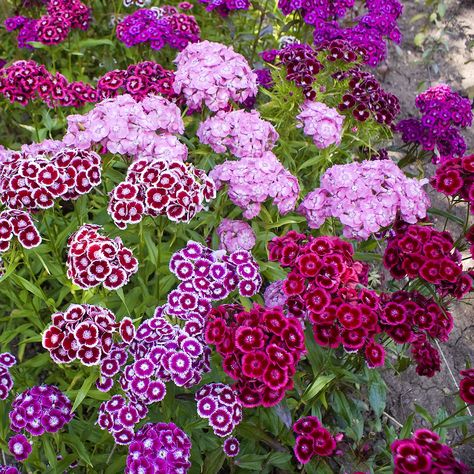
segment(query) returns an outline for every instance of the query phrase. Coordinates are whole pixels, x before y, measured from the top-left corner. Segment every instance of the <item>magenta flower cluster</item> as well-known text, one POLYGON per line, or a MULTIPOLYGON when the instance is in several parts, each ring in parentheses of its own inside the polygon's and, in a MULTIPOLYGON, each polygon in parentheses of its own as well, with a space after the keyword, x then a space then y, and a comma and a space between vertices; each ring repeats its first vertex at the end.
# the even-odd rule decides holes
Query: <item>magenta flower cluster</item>
POLYGON ((19 243, 26 249, 30 249, 38 246, 41 244, 42 240, 41 236, 35 226, 31 217, 27 212, 19 210, 5 210, 0 213, 0 253, 8 251, 10 248, 13 237, 17 237, 19 243))
POLYGON ((15 356, 7 352, 0 354, 0 400, 5 400, 8 396, 14 384, 9 369, 17 363, 15 356))
MULTIPOLYGON (((0 474, 20 474, 20 472, 16 467, 10 466, 0 465, 0 474)), ((23 444, 21 443, 20 442, 21 449, 23 448, 23 444)), ((13 445, 15 442, 16 441, 13 441, 13 445)))
POLYGON ((302 214, 307 218, 309 227, 318 229, 328 217, 337 217, 344 226, 343 232, 345 237, 360 240, 368 239, 371 235, 392 224, 399 213, 407 223, 415 223, 426 216, 426 212, 429 205, 429 199, 422 187, 427 180, 418 180, 407 177, 392 160, 378 160, 349 163, 345 165, 336 165, 328 169, 321 178, 320 187, 310 193, 305 197, 298 210, 302 214))
POLYGON ((219 248, 225 250, 230 253, 240 250, 251 251, 256 244, 256 236, 250 225, 243 221, 237 220, 233 220, 224 218, 217 228, 216 232, 220 240, 219 248))
POLYGON ((250 0, 198 0, 203 4, 207 5, 206 10, 211 11, 215 10, 222 16, 227 16, 231 12, 235 10, 248 10, 250 6, 250 0))
POLYGON ((49 351, 52 359, 57 363, 70 363, 77 359, 83 364, 87 366, 97 365, 105 360, 110 352, 114 343, 114 335, 118 332, 125 343, 130 343, 134 337, 134 328, 130 318, 125 318, 118 324, 114 315, 110 310, 99 306, 86 304, 72 304, 65 312, 56 312, 51 316, 52 324, 47 327, 42 336, 42 346, 49 351))
POLYGON ((223 153, 228 152, 238 158, 259 158, 266 152, 271 150, 274 146, 279 136, 273 126, 267 121, 261 119, 258 111, 247 112, 243 110, 230 111, 232 112, 220 111, 214 116, 201 123, 196 134, 201 142, 208 145, 217 153, 223 153))
POLYGON ((338 145, 341 141, 344 118, 336 109, 328 107, 324 103, 306 100, 302 105, 300 109, 300 114, 296 117, 299 121, 297 128, 303 128, 304 133, 312 138, 317 148, 324 149, 334 144, 338 145))
POLYGON ((67 275, 76 285, 83 289, 87 289, 102 285, 109 290, 116 290, 127 284, 130 278, 138 269, 138 262, 131 250, 124 246, 120 236, 111 239, 100 234, 101 226, 89 224, 85 224, 68 239, 67 275))
POLYGON ((177 68, 173 87, 177 94, 182 94, 190 110, 199 110, 204 104, 212 111, 217 111, 228 107, 231 101, 241 103, 257 95, 257 76, 252 71, 246 59, 241 55, 235 52, 232 47, 207 41, 188 45, 182 52, 177 55, 175 61, 177 68))
MULTIPOLYGON (((126 228, 128 224, 134 224, 140 222, 145 215, 153 217, 164 215, 174 222, 189 222, 197 213, 203 209, 205 203, 215 198, 216 194, 216 187, 213 180, 207 176, 203 170, 196 168, 192 165, 183 163, 179 158, 172 159, 174 150, 171 146, 168 152, 168 158, 142 159, 136 160, 128 169, 126 179, 119 184, 109 193, 110 197, 108 211, 119 228, 126 228)), ((166 147, 161 147, 161 153, 166 156, 166 147)), ((167 136, 163 135, 162 138, 176 138, 171 135, 167 136)))
POLYGON ((218 188, 228 184, 228 196, 234 204, 244 209, 243 215, 246 219, 251 219, 259 214, 262 205, 268 198, 272 198, 280 213, 285 214, 294 209, 300 190, 298 179, 285 169, 272 152, 265 152, 259 159, 245 158, 238 161, 228 161, 216 166, 209 175, 214 179, 218 188))
POLYGON ((196 392, 195 397, 197 404, 197 413, 202 418, 208 419, 209 424, 217 436, 224 437, 229 436, 242 419, 242 407, 237 394, 230 386, 222 383, 212 383, 203 386, 196 392))

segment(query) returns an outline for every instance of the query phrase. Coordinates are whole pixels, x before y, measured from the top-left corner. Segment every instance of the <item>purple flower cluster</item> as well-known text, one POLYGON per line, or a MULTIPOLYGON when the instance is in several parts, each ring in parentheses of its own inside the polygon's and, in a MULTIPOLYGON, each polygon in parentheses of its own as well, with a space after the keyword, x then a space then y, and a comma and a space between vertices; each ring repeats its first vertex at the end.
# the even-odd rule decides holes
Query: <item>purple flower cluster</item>
POLYGON ((18 48, 27 49, 33 49, 33 47, 28 43, 38 41, 38 35, 37 31, 38 21, 37 19, 28 18, 23 16, 14 16, 6 19, 4 23, 5 27, 8 32, 19 30, 17 38, 17 42, 18 48))
POLYGON ((0 252, 5 252, 9 250, 11 245, 11 241, 15 235, 23 248, 30 249, 38 246, 41 244, 42 240, 41 236, 35 226, 30 214, 24 211, 18 210, 5 210, 0 213, 0 252))
POLYGON ((415 103, 422 116, 421 119, 412 118, 400 121, 395 129, 402 134, 403 141, 407 143, 415 143, 421 146, 423 150, 429 151, 436 150, 442 159, 446 157, 462 157, 466 150, 466 144, 459 130, 472 126, 473 116, 470 101, 452 90, 449 86, 442 84, 430 88, 421 94, 417 96, 415 103))
POLYGON ((8 396, 13 386, 13 380, 10 374, 9 369, 17 363, 15 356, 7 352, 0 354, 0 400, 5 400, 8 396))
MULTIPOLYGON (((16 467, 10 466, 0 465, 0 474, 20 474, 20 472, 16 467)), ((21 442, 21 447, 23 447, 23 445, 21 442)), ((14 440, 13 444, 15 442, 14 440)))
POLYGON ((285 214, 294 209, 300 190, 298 181, 278 160, 272 152, 265 152, 259 159, 245 158, 238 161, 227 161, 215 167, 210 174, 219 189, 226 183, 228 187, 228 194, 231 201, 236 205, 244 209, 243 215, 246 219, 251 219, 259 214, 263 202, 271 198, 281 214, 285 214))
POLYGON ((315 144, 319 149, 323 149, 333 144, 340 144, 341 140, 344 117, 338 113, 336 109, 328 107, 323 103, 306 100, 302 105, 300 109, 300 114, 296 117, 300 121, 297 128, 303 128, 305 134, 312 137, 315 144))
POLYGON ((156 423, 158 424, 147 423, 138 432, 129 448, 128 456, 126 462, 125 474, 162 473, 185 474, 191 465, 189 461, 191 448, 191 442, 187 435, 178 427, 173 423, 156 423))
POLYGON ((74 146, 81 149, 89 149, 95 144, 101 144, 108 152, 137 157, 155 157, 168 156, 171 151, 175 158, 185 159, 187 155, 187 148, 180 143, 174 134, 184 132, 184 127, 179 108, 173 103, 162 97, 150 95, 139 103, 127 93, 101 102, 85 115, 68 115, 68 129, 63 141, 67 146, 74 146))
POLYGON ((352 8, 354 5, 354 0, 307 0, 303 2, 299 0, 278 0, 278 7, 282 10, 283 14, 288 15, 298 9, 301 13, 305 22, 312 25, 316 25, 321 20, 328 20, 334 18, 341 18, 345 16, 348 9, 352 8))
POLYGON ((181 51, 190 43, 194 43, 200 40, 200 29, 194 17, 190 15, 179 13, 177 9, 173 7, 149 9, 139 9, 132 14, 125 17, 117 26, 116 33, 118 39, 124 43, 126 47, 131 47, 141 43, 149 43, 151 48, 155 50, 159 50, 168 45, 181 51))
POLYGON ((250 6, 250 0, 198 0, 202 3, 207 5, 206 10, 210 11, 215 10, 222 16, 227 16, 231 11, 238 10, 248 10, 250 6))
MULTIPOLYGON (((9 414, 10 422, 10 428, 17 433, 23 430, 33 436, 41 436, 44 432, 55 433, 61 429, 72 420, 73 416, 71 411, 72 405, 70 401, 57 387, 48 385, 43 385, 39 386, 35 386, 20 394, 15 398, 12 404, 12 408, 9 414)), ((26 459, 29 453, 24 442, 28 443, 26 439, 23 435, 23 443, 19 438, 18 442, 23 446, 17 447, 13 444, 13 449, 10 447, 17 460, 26 459), (20 453, 20 447, 23 447, 20 453)))
POLYGON ((256 244, 256 237, 250 225, 243 221, 224 218, 218 227, 216 232, 220 240, 220 244, 219 248, 225 250, 230 253, 240 250, 251 251, 256 244))
POLYGON ((259 158, 266 152, 271 150, 274 146, 279 136, 273 126, 268 122, 260 118, 259 112, 255 111, 248 112, 240 110, 230 112, 220 111, 214 116, 201 123, 197 133, 197 135, 201 143, 210 145, 213 150, 217 153, 224 153, 228 151, 235 156, 239 158, 259 158))
POLYGON ((407 178, 397 165, 390 160, 356 162, 344 165, 336 165, 328 169, 322 177, 320 183, 320 187, 311 192, 305 197, 298 210, 302 214, 307 218, 309 227, 318 229, 328 217, 337 217, 344 226, 343 235, 348 238, 362 240, 369 238, 371 234, 377 232, 393 223, 399 213, 406 222, 415 223, 420 219, 425 217, 429 202, 429 198, 422 188, 427 181, 407 178))
POLYGON ((176 93, 183 95, 190 110, 199 110, 204 103, 211 111, 226 109, 231 101, 242 103, 257 94, 257 76, 251 69, 246 59, 229 47, 222 44, 206 41, 188 45, 176 58, 177 69, 173 86, 176 93))
POLYGON ((230 435, 234 429, 242 420, 242 407, 237 394, 230 386, 222 383, 212 383, 203 386, 196 392, 195 397, 197 404, 197 413, 202 418, 207 418, 211 427, 216 435, 222 437, 230 435))

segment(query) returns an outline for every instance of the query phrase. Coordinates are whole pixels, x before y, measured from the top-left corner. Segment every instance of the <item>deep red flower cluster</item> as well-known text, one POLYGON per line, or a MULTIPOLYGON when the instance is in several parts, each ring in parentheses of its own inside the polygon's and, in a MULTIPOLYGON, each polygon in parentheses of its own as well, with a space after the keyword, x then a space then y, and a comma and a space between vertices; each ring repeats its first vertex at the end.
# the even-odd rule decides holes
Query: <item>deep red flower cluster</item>
POLYGON ((116 320, 115 315, 109 310, 100 306, 85 304, 72 304, 65 312, 56 312, 51 316, 52 324, 46 328, 42 336, 42 346, 49 351, 54 363, 69 363, 77 359, 86 366, 98 365, 111 351, 114 341, 114 335, 118 332, 125 343, 130 343, 134 337, 134 328, 130 318, 124 318, 119 324, 116 320))
POLYGON ((126 228, 127 224, 134 224, 140 222, 145 215, 154 216, 165 215, 171 220, 177 222, 189 222, 203 207, 204 203, 214 199, 216 195, 215 183, 203 170, 196 168, 191 164, 176 160, 156 158, 154 159, 140 159, 132 163, 128 170, 126 179, 118 185, 111 191, 108 211, 119 228, 126 228))
POLYGON ((460 371, 460 375, 464 377, 460 380, 459 393, 461 399, 468 404, 474 405, 474 369, 470 368, 472 369, 468 369, 460 371))
POLYGON ((35 211, 53 207, 55 199, 72 200, 90 192, 93 188, 101 183, 101 157, 96 153, 91 151, 75 149, 63 149, 49 157, 45 154, 34 155, 28 152, 15 152, 8 154, 2 162, 2 166, 0 170, 0 199, 3 204, 14 209, 24 209, 35 211))
POLYGON ((131 250, 124 246, 122 240, 118 237, 113 239, 100 235, 101 225, 85 224, 68 239, 67 275, 75 284, 83 289, 93 288, 101 284, 108 290, 115 290, 127 284, 130 278, 138 269, 138 262, 131 250))
POLYGON ((293 389, 293 377, 298 361, 305 351, 303 327, 300 321, 292 316, 285 316, 280 308, 267 309, 258 305, 247 311, 240 305, 221 305, 210 312, 205 330, 205 339, 208 344, 214 344, 218 353, 223 357, 223 370, 237 382, 232 386, 238 394, 243 406, 250 408, 259 406, 270 407, 279 403, 285 397, 285 391, 293 389))
POLYGON ((459 158, 448 158, 441 162, 430 182, 433 187, 439 192, 449 196, 459 198, 469 203, 471 207, 471 213, 474 213, 474 154, 459 158))
POLYGON ((390 237, 384 255, 384 265, 395 279, 410 278, 420 278, 434 285, 441 296, 452 295, 459 299, 472 289, 472 278, 468 273, 463 271, 460 253, 455 249, 453 240, 448 231, 441 232, 429 226, 423 225, 407 225, 401 224, 396 226, 394 236, 390 237))
POLYGON ((13 236, 17 237, 19 242, 24 248, 29 249, 39 246, 42 241, 41 237, 35 226, 31 217, 27 212, 19 210, 5 210, 0 213, 0 252, 5 252, 9 250, 13 236))
POLYGON ((331 456, 336 451, 336 440, 327 429, 323 427, 319 419, 314 416, 308 416, 298 419, 293 425, 293 430, 296 435, 296 442, 294 448, 294 452, 297 459, 301 464, 306 464, 315 456, 331 456))
POLYGON ((396 440, 391 446, 394 465, 394 474, 412 474, 447 473, 466 474, 471 471, 467 466, 455 459, 452 448, 445 444, 441 443, 439 435, 427 429, 418 429, 414 434, 412 438, 408 439, 396 440))

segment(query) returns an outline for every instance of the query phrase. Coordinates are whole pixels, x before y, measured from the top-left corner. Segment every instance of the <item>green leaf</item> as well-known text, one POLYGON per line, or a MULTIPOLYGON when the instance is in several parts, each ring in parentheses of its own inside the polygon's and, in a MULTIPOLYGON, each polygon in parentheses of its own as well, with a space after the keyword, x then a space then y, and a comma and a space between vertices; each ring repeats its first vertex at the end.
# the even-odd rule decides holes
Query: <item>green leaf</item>
POLYGON ((202 474, 215 474, 219 472, 224 463, 225 459, 225 455, 221 447, 219 447, 208 454, 205 459, 203 467, 202 474))
POLYGON ((446 421, 440 422, 437 426, 437 428, 453 428, 461 426, 465 424, 472 424, 474 420, 474 416, 465 415, 467 416, 459 416, 450 418, 445 420, 446 421))
POLYGON ((335 379, 335 375, 321 375, 316 378, 307 388, 300 399, 305 403, 309 402, 311 400, 324 390, 327 385, 335 379))
POLYGON ((433 423, 433 418, 429 412, 426 409, 419 405, 415 404, 415 412, 421 416, 424 420, 431 424, 433 423))
POLYGON ((87 49, 85 48, 95 47, 103 45, 114 46, 114 42, 109 39, 103 38, 97 39, 93 38, 89 38, 78 42, 77 45, 80 49, 87 49))
POLYGON ((406 439, 411 437, 411 435, 413 427, 414 418, 415 414, 411 414, 407 419, 403 427, 400 432, 399 438, 402 439, 406 439))
POLYGON ((79 437, 71 433, 67 433, 62 436, 64 441, 76 452, 80 459, 90 466, 93 467, 89 454, 86 448, 83 443, 79 437))
POLYGON ((77 394, 72 408, 72 412, 74 412, 79 406, 85 398, 90 390, 92 385, 97 379, 97 373, 94 371, 92 371, 88 378, 84 380, 82 387, 79 390, 77 394))
POLYGON ((235 462, 241 469, 245 469, 257 471, 261 470, 264 461, 266 460, 268 455, 247 454, 239 457, 235 462))
POLYGON ((369 387, 368 394, 371 407, 377 417, 380 418, 382 414, 385 409, 386 403, 387 388, 385 383, 382 379, 379 372, 368 368, 369 387))

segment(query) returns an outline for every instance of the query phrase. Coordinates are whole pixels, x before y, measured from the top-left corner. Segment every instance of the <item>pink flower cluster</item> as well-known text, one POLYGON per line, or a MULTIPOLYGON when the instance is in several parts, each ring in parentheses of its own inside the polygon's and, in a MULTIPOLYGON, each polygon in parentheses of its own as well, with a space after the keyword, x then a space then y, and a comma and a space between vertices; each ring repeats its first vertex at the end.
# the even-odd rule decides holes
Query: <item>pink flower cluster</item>
POLYGON ((208 344, 214 344, 218 353, 223 357, 222 363, 224 371, 237 382, 232 386, 238 395, 243 406, 249 408, 260 406, 268 407, 275 406, 284 398, 286 391, 293 389, 293 379, 299 359, 305 353, 304 334, 301 322, 293 316, 286 316, 280 308, 269 309, 256 305, 248 312, 240 305, 222 305, 210 311, 205 331, 205 339, 208 344))
POLYGON ((226 183, 228 187, 228 194, 231 201, 236 205, 244 209, 243 217, 251 219, 259 214, 262 203, 268 199, 272 198, 280 213, 285 214, 294 209, 298 198, 300 189, 298 181, 278 160, 272 152, 265 152, 259 159, 249 158, 244 158, 238 161, 227 161, 215 167, 210 174, 219 189, 226 183))
POLYGON ((298 128, 303 128, 304 133, 312 138, 317 148, 324 149, 334 144, 338 145, 341 141, 344 116, 340 115, 336 109, 328 107, 324 103, 306 100, 302 105, 300 109, 300 114, 296 117, 299 121, 298 128))
POLYGON ((459 396, 465 403, 469 404, 474 405, 474 369, 470 368, 472 369, 468 369, 460 371, 460 375, 463 377, 460 382, 459 387, 459 396))
POLYGON ((130 278, 138 269, 138 262, 131 250, 124 246, 119 236, 113 239, 100 235, 101 225, 85 224, 68 239, 67 275, 75 284, 83 289, 93 288, 101 284, 108 290, 115 290, 127 284, 130 278))
POLYGON ((189 108, 193 110, 199 110, 204 103, 212 112, 227 108, 231 101, 243 103, 250 97, 257 96, 257 76, 252 71, 246 59, 241 55, 237 53, 230 47, 217 43, 202 41, 202 42, 188 45, 176 58, 177 69, 173 86, 176 93, 183 95, 189 108))
POLYGON ((175 155, 186 158, 186 149, 173 134, 184 132, 184 126, 179 109, 176 105, 161 97, 151 95, 139 102, 127 93, 101 102, 85 115, 71 115, 67 116, 68 124, 68 129, 63 141, 66 145, 88 150, 95 144, 101 144, 108 152, 125 155, 145 157, 160 157, 167 154, 171 149, 175 155), (157 135, 158 131, 163 135, 157 135))
POLYGON ((162 473, 185 474, 191 465, 190 460, 191 442, 186 433, 179 428, 173 423, 159 423, 155 424, 147 423, 138 432, 129 448, 128 456, 126 462, 125 474, 162 473))
POLYGON ((9 369, 17 363, 15 356, 7 352, 0 354, 0 400, 5 400, 8 396, 10 392, 13 387, 13 380, 10 374, 9 369))
POLYGON ((471 471, 467 466, 455 459, 453 451, 448 445, 441 443, 439 435, 427 429, 420 429, 415 431, 412 437, 408 439, 397 440, 391 444, 391 448, 394 466, 394 474, 405 474, 418 473, 422 474, 437 473, 448 473, 467 474, 471 471))
POLYGON ((407 177, 393 161, 383 160, 356 162, 343 165, 335 165, 328 169, 321 178, 320 187, 311 192, 305 197, 298 210, 302 214, 306 217, 310 228, 319 228, 328 217, 337 217, 344 226, 343 235, 348 238, 360 240, 368 239, 371 235, 392 224, 399 213, 406 222, 414 224, 420 219, 425 217, 429 203, 429 199, 422 187, 428 180, 418 180, 407 177))
POLYGON ((0 213, 0 253, 8 251, 10 248, 13 236, 17 237, 19 242, 24 248, 29 249, 39 246, 41 244, 42 240, 41 236, 37 230, 31 217, 27 212, 19 210, 5 210, 0 213))
POLYGON ((256 236, 250 225, 243 221, 237 220, 233 220, 224 218, 217 228, 216 232, 220 240, 220 244, 219 248, 225 250, 230 253, 240 250, 251 251, 256 244, 256 236))
POLYGON ((197 413, 202 418, 207 418, 211 427, 216 435, 221 437, 225 437, 231 434, 234 429, 242 420, 242 407, 237 394, 230 386, 222 383, 210 383, 202 387, 196 392, 195 397, 197 404, 197 413))
POLYGON ((314 416, 305 416, 296 421, 293 425, 293 430, 296 435, 296 442, 294 448, 295 455, 298 461, 303 464, 307 464, 315 456, 320 456, 324 457, 331 456, 336 451, 336 440, 327 429, 323 427, 319 419, 314 416))
POLYGON ((53 361, 60 364, 72 362, 77 359, 86 366, 98 365, 107 357, 111 350, 114 342, 114 334, 118 331, 124 342, 130 343, 134 336, 134 329, 130 318, 124 318, 120 323, 116 322, 115 315, 109 310, 100 306, 85 304, 73 304, 64 312, 56 312, 51 316, 52 324, 45 329, 42 338, 42 346, 49 351, 53 361))
POLYGON ((134 224, 140 222, 145 214, 154 217, 165 214, 170 220, 177 222, 189 222, 197 213, 203 209, 205 203, 215 198, 216 194, 216 188, 213 180, 208 177, 204 171, 182 161, 170 158, 160 158, 138 159, 128 169, 126 179, 115 187, 109 194, 110 198, 108 210, 118 228, 126 228, 128 224, 134 224))
MULTIPOLYGON (((0 199, 3 204, 11 208, 35 211, 53 207, 55 199, 72 200, 90 192, 92 188, 101 184, 101 160, 99 155, 92 151, 73 149, 63 149, 50 156, 42 153, 41 145, 30 147, 29 151, 12 152, 3 160, 0 172, 0 199)), ((48 143, 45 148, 49 147, 48 143)))
POLYGON ((268 122, 260 118, 259 112, 255 110, 248 112, 241 110, 237 110, 232 112, 220 111, 214 116, 209 118, 200 124, 197 135, 201 143, 210 145, 213 150, 217 153, 224 153, 227 151, 238 158, 259 158, 266 152, 271 150, 274 146, 279 136, 273 126, 268 122))

